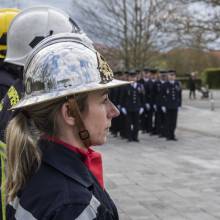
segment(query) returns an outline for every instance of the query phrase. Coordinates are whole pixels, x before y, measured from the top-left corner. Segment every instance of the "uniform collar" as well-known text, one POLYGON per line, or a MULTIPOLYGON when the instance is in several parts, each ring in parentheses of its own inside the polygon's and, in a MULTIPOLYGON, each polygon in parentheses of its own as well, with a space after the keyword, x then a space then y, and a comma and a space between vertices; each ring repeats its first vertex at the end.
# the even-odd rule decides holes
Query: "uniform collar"
POLYGON ((137 82, 135 82, 131 84, 133 88, 136 88, 137 86, 137 82))
POLYGON ((93 186, 94 181, 89 171, 82 161, 82 157, 79 153, 72 151, 69 149, 65 147, 60 143, 56 143, 50 140, 44 139, 46 138, 41 138, 39 142, 39 145, 43 155, 42 156, 42 161, 47 164, 51 166, 60 172, 69 177, 73 179, 87 188, 89 188, 92 184, 93 186))

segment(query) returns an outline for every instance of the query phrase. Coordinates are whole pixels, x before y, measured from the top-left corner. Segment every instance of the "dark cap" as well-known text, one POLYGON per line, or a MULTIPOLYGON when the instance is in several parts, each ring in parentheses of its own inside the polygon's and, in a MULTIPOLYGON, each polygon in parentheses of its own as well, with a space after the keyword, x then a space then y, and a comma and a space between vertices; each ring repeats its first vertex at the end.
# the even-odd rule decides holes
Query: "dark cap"
POLYGON ((128 71, 128 75, 131 76, 136 76, 137 74, 136 70, 132 69, 128 71))
POLYGON ((159 71, 157 69, 153 68, 151 68, 150 70, 149 68, 149 72, 152 74, 155 74, 159 71))
POLYGON ((169 72, 166 70, 159 70, 159 72, 161 75, 165 75, 169 72))
POLYGON ((171 75, 176 75, 176 70, 171 70, 173 69, 166 71, 171 75))
POLYGON ((148 72, 149 72, 150 68, 148 67, 144 67, 143 71, 148 72))
POLYGON ((136 73, 139 74, 141 72, 140 69, 136 69, 136 73))

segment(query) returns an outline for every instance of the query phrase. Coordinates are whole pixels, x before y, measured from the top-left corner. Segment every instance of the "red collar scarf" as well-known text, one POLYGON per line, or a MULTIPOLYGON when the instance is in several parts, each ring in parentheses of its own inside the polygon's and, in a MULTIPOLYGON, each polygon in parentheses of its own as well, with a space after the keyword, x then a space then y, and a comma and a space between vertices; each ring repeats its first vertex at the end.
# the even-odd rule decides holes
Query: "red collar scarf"
POLYGON ((92 173, 96 178, 102 188, 104 189, 103 171, 102 162, 102 158, 101 153, 95 151, 91 148, 89 147, 87 151, 83 149, 73 146, 55 137, 48 136, 44 136, 47 140, 60 144, 72 151, 73 151, 81 155, 84 163, 86 166, 92 173))

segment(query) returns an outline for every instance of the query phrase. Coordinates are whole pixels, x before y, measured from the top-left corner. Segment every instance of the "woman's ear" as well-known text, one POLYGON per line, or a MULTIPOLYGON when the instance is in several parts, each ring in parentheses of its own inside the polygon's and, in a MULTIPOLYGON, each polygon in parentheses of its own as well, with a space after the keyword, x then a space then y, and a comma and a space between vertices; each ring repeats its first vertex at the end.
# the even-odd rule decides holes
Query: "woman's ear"
POLYGON ((74 116, 70 114, 70 110, 68 109, 70 109, 69 102, 68 104, 67 102, 63 104, 61 108, 61 115, 64 120, 67 124, 72 126, 75 125, 75 120, 74 116))

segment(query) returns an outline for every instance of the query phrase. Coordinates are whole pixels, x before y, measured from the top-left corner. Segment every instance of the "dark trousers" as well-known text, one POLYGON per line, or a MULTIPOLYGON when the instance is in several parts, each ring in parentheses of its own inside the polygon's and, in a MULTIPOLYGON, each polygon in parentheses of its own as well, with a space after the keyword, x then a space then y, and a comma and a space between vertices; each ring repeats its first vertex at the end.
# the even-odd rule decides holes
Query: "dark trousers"
POLYGON ((160 136, 164 136, 165 138, 166 134, 166 113, 165 113, 160 109, 162 108, 158 108, 157 114, 156 127, 157 134, 160 136))
POLYGON ((121 112, 120 117, 120 124, 119 128, 120 126, 120 132, 119 130, 120 134, 120 137, 123 138, 128 138, 128 129, 127 122, 128 124, 127 119, 127 115, 123 115, 121 112))
POLYGON ((166 137, 169 139, 174 139, 175 137, 175 131, 177 123, 177 117, 178 109, 167 109, 166 118, 166 137))
POLYGON ((137 111, 128 111, 127 116, 127 128, 128 140, 132 141, 133 140, 138 140, 139 123, 139 112, 137 111))
POLYGON ((191 99, 193 96, 193 99, 196 99, 196 91, 194 90, 190 90, 189 93, 189 98, 191 99))
POLYGON ((151 133, 153 130, 153 110, 149 110, 147 113, 147 121, 146 122, 147 132, 151 133))
POLYGON ((149 132, 149 130, 150 130, 148 125, 149 111, 148 112, 145 108, 144 112, 140 117, 140 129, 145 132, 149 132))
POLYGON ((155 111, 154 109, 150 111, 151 113, 149 120, 149 125, 150 131, 148 131, 152 134, 157 134, 157 127, 156 129, 158 117, 157 113, 158 114, 156 110, 155 111))
POLYGON ((159 107, 156 112, 155 110, 155 122, 154 133, 156 134, 160 134, 160 130, 161 118, 161 113, 159 107))

